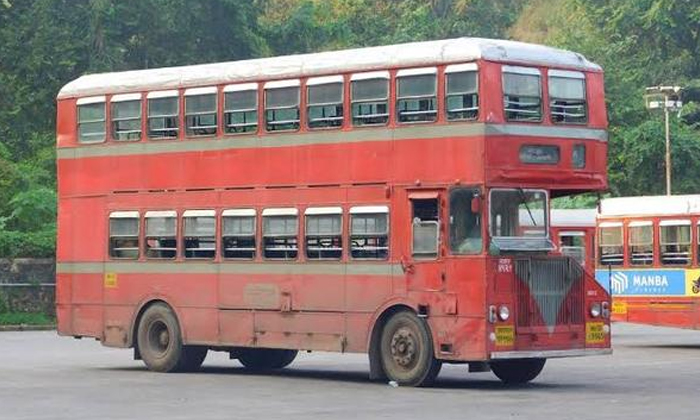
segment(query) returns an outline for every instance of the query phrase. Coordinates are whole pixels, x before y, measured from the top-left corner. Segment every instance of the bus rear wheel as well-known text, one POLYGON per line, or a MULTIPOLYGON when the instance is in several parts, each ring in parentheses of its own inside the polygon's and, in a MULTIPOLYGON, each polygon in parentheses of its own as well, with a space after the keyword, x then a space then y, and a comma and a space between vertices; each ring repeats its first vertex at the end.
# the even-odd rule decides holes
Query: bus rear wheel
POLYGON ((175 372, 194 371, 200 368, 207 354, 207 347, 183 345, 181 331, 176 317, 172 310, 166 305, 161 303, 156 303, 147 308, 140 320, 137 333, 137 344, 140 355, 146 365, 150 370, 158 372, 175 372))
POLYGON ((428 386, 433 383, 441 368, 441 362, 435 359, 431 334, 426 323, 412 312, 408 311, 400 311, 391 316, 383 327, 380 342, 380 355, 384 372, 389 380, 405 386, 428 386))
POLYGON ((524 384, 533 380, 540 374, 544 367, 546 359, 537 358, 531 359, 518 359, 494 361, 490 363, 491 368, 494 374, 505 384, 513 385, 524 384))
POLYGON ((298 350, 275 349, 253 348, 245 348, 237 351, 237 357, 240 363, 245 367, 252 370, 273 370, 285 368, 294 361, 298 353, 298 350))

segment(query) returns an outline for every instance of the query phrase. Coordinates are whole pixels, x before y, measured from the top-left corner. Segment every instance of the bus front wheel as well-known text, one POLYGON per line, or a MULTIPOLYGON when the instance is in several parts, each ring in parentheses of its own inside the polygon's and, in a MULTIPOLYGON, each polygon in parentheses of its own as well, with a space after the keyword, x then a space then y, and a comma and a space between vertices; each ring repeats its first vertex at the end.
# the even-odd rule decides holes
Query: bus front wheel
POLYGON ((429 386, 436 378, 441 368, 441 362, 434 357, 433 343, 430 331, 425 321, 421 319, 412 312, 408 311, 402 311, 396 313, 389 318, 383 327, 380 342, 380 352, 383 370, 389 380, 394 381, 399 385, 412 386, 429 386))
POLYGON ((139 352, 145 364, 150 370, 160 372, 174 372, 193 371, 199 369, 207 354, 208 349, 204 347, 183 345, 181 332, 177 318, 173 312, 166 304, 156 303, 147 308, 140 320, 137 333, 137 343, 139 352))
POLYGON ((493 372, 503 383, 513 385, 524 384, 533 380, 540 374, 544 367, 546 359, 536 358, 532 359, 519 359, 492 361, 490 365, 493 372))
POLYGON ((273 370, 285 368, 294 361, 298 353, 297 350, 276 349, 254 348, 245 348, 237 350, 237 357, 240 363, 245 367, 252 370, 273 370))

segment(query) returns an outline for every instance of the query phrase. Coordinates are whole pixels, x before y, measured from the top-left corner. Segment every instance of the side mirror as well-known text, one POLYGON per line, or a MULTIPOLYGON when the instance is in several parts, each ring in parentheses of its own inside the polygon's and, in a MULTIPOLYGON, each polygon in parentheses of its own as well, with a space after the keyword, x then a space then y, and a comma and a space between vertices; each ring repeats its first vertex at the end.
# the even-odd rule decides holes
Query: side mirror
POLYGON ((471 212, 474 213, 479 214, 481 211, 481 198, 478 196, 474 196, 471 200, 470 206, 471 208, 471 212))

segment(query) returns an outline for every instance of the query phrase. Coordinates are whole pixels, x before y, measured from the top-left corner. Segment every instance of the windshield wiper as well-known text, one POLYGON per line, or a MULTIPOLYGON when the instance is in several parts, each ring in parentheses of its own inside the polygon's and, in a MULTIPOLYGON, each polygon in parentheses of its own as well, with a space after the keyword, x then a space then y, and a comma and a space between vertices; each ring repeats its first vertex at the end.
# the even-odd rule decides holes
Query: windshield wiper
POLYGON ((518 188, 515 190, 517 190, 521 198, 521 203, 524 204, 524 205, 533 224, 533 226, 537 227, 538 226, 532 213, 527 203, 527 199, 524 192, 522 188, 518 188))

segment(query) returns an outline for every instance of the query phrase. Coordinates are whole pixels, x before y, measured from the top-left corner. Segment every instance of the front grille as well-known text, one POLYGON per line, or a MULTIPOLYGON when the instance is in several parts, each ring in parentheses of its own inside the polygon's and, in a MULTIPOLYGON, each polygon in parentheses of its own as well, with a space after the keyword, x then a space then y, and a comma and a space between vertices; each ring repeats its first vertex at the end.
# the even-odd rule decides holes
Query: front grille
POLYGON ((584 270, 576 261, 568 257, 529 257, 515 260, 516 287, 517 299, 517 327, 547 327, 551 334, 556 325, 581 325, 584 320, 583 305, 584 293, 584 270))

